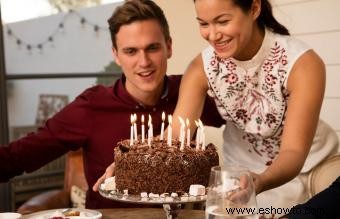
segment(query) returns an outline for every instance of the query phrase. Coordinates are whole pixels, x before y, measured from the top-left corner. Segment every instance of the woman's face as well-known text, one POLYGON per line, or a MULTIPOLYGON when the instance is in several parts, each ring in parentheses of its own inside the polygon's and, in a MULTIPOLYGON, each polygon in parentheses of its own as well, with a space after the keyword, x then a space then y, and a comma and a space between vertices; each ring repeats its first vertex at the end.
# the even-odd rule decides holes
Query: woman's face
POLYGON ((259 8, 254 7, 254 2, 252 9, 248 12, 244 12, 241 8, 234 4, 232 0, 196 0, 195 5, 200 31, 203 38, 208 41, 210 45, 214 48, 219 57, 224 58, 233 57, 242 60, 250 59, 252 57, 246 57, 250 54, 246 51, 253 47, 252 42, 253 30, 259 11, 255 11, 259 8))

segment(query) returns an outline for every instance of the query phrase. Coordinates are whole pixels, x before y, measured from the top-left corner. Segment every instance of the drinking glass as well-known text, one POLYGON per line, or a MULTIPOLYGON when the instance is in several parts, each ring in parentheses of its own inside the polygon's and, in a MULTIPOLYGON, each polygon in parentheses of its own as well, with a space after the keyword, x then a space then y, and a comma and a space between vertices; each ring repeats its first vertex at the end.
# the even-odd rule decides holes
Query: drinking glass
POLYGON ((207 190, 206 210, 205 211, 206 219, 258 219, 257 210, 257 205, 255 195, 255 190, 252 177, 248 169, 240 166, 216 166, 212 167, 207 190))

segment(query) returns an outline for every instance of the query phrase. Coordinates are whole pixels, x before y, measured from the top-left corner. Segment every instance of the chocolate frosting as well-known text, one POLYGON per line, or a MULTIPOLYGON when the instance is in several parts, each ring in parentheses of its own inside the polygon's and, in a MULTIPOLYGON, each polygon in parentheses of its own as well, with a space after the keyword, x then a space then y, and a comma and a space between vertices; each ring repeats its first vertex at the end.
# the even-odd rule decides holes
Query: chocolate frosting
POLYGON ((185 146, 183 151, 180 150, 180 143, 177 139, 172 141, 172 146, 168 146, 165 141, 161 141, 156 137, 150 146, 145 143, 141 143, 140 140, 131 146, 129 140, 120 141, 115 149, 115 176, 117 189, 120 191, 127 189, 129 194, 139 194, 142 192, 154 193, 158 194, 176 192, 180 194, 188 191, 191 184, 199 184, 207 186, 209 178, 211 167, 219 164, 218 156, 216 148, 213 144, 208 144, 205 150, 197 150, 193 140, 190 146, 185 146))

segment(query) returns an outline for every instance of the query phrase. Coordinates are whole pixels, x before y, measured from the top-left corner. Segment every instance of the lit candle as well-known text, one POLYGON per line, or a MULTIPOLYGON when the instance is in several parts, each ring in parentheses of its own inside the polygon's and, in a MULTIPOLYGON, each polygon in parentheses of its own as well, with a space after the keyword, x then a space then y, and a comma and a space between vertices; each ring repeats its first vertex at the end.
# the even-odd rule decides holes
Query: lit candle
POLYGON ((163 111, 162 116, 161 131, 160 138, 161 142, 164 138, 164 126, 165 114, 163 111))
POLYGON ((199 124, 195 119, 195 123, 197 127, 196 134, 196 150, 199 150, 200 136, 201 133, 199 124))
POLYGON ((202 128, 202 134, 201 138, 202 146, 202 150, 205 150, 206 148, 205 141, 205 137, 204 128, 202 128))
POLYGON ((130 146, 133 145, 133 123, 134 117, 131 113, 130 120, 131 124, 130 133, 130 146))
POLYGON ((187 141, 187 146, 190 146, 190 127, 189 120, 187 117, 186 121, 187 131, 187 139, 186 137, 187 141))
POLYGON ((169 123, 168 128, 168 133, 167 140, 168 146, 171 146, 172 144, 172 116, 170 115, 168 115, 168 125, 169 123))
POLYGON ((150 128, 150 132, 151 140, 153 140, 153 128, 151 115, 149 114, 150 128))
POLYGON ((141 127, 142 131, 141 129, 142 135, 142 143, 144 143, 145 139, 145 132, 144 119, 144 115, 143 114, 141 118, 142 126, 141 127))
POLYGON ((133 124, 134 128, 134 136, 136 143, 138 141, 137 128, 137 116, 138 115, 134 114, 134 126, 133 124))
POLYGON ((148 124, 148 128, 149 126, 148 131, 148 144, 151 148, 152 137, 153 139, 153 133, 152 120, 151 115, 149 115, 148 124))
POLYGON ((199 123, 201 133, 200 134, 200 144, 202 144, 202 150, 205 150, 205 139, 204 126, 201 120, 199 119, 198 123, 199 123))
POLYGON ((181 143, 180 146, 180 150, 183 151, 184 149, 185 133, 185 123, 183 119, 179 116, 178 118, 180 122, 181 126, 180 127, 180 139, 179 139, 181 143))

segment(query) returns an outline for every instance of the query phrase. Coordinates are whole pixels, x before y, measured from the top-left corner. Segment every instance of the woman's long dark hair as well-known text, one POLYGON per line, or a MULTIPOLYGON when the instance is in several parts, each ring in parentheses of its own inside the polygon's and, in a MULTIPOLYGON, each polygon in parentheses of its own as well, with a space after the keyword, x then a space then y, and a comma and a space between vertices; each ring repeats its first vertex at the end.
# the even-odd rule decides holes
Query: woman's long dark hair
MULTIPOLYGON (((274 16, 273 17, 272 7, 269 1, 267 0, 261 0, 261 11, 259 16, 257 20, 260 27, 263 28, 267 28, 273 31, 273 32, 285 35, 290 35, 288 30, 285 26, 278 22, 274 16)), ((234 4, 241 8, 245 13, 249 12, 252 6, 253 0, 232 0, 234 4)), ((194 0, 195 3, 196 0, 194 0)))

